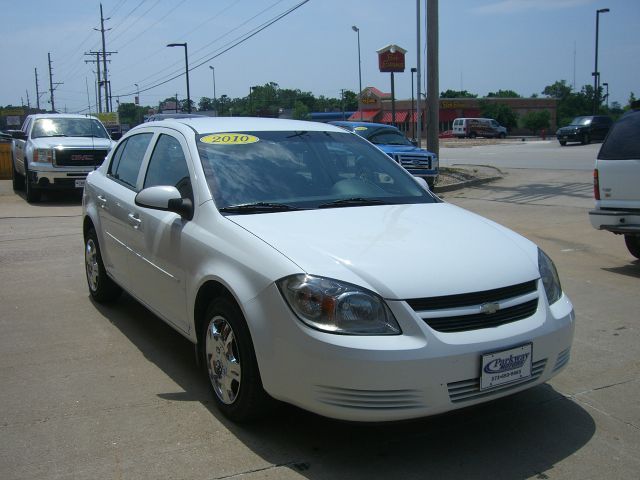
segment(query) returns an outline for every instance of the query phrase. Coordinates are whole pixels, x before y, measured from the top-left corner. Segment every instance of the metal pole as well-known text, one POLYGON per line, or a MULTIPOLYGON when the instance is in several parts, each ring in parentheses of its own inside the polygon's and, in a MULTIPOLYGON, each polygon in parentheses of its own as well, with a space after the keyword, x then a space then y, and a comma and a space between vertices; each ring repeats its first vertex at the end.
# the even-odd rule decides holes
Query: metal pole
POLYGON ((427 0, 427 105, 427 148, 439 157, 439 93, 438 52, 439 48, 438 41, 438 0, 427 0))
POLYGON ((416 72, 416 68, 414 67, 415 68, 411 68, 411 95, 410 118, 409 122, 410 121, 412 133, 412 136, 415 140, 416 134, 415 123, 413 119, 414 105, 414 73, 416 72))
POLYGON ((49 76, 50 84, 50 98, 51 108, 52 112, 55 112, 55 107, 53 90, 52 71, 51 60, 50 53, 48 53, 49 76))
POLYGON ((593 113, 594 115, 598 113, 599 105, 599 82, 598 59, 598 52, 599 30, 599 17, 600 13, 606 13, 610 11, 609 7, 602 9, 598 9, 596 12, 596 21, 595 44, 595 62, 594 71, 592 75, 594 76, 594 96, 593 113))
POLYGON ((417 54, 416 71, 417 69, 416 81, 417 85, 416 98, 417 136, 417 141, 418 147, 421 147, 422 135, 421 105, 421 34, 420 36, 421 28, 421 21, 420 6, 421 0, 416 0, 416 6, 417 46, 416 50, 417 54))
POLYGON ((364 120, 363 119, 363 113, 360 107, 360 99, 362 91, 362 86, 361 63, 361 56, 359 28, 355 24, 352 28, 357 34, 358 56, 358 63, 359 81, 358 104, 358 108, 360 112, 360 121, 364 120))
POLYGON ((185 53, 186 79, 187 85, 187 107, 188 113, 192 113, 191 106, 190 94, 189 77, 188 56, 187 44, 185 41, 184 45, 185 53))
POLYGON ((108 81, 107 66, 106 53, 105 36, 104 21, 102 5, 100 3, 101 27, 102 44, 103 58, 103 73, 104 77, 105 99, 105 109, 107 112, 111 112, 109 98, 109 93, 107 81, 108 81))
POLYGON ((37 68, 34 68, 35 74, 36 95, 37 106, 38 112, 40 109, 39 97, 40 95, 39 90, 38 79, 37 68))
POLYGON ((391 93, 392 113, 392 123, 395 127, 396 120, 395 109, 395 91, 394 76, 394 72, 391 72, 391 93))

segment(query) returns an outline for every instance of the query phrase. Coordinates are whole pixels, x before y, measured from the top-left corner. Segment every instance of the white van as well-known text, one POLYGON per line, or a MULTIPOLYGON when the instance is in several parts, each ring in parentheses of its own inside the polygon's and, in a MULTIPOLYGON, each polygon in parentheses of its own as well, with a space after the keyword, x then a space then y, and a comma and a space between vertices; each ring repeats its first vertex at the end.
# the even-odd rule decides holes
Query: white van
POLYGON ((474 138, 478 137, 495 138, 505 138, 507 133, 507 129, 499 124, 496 120, 487 118, 456 118, 453 123, 453 136, 460 138, 474 138))

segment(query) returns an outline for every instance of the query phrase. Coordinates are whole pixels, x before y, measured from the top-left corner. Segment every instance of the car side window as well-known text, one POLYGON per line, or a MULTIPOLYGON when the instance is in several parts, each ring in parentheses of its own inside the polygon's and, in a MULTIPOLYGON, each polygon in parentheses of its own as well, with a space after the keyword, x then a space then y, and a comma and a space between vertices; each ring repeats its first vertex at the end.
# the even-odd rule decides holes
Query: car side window
POLYGON ((135 189, 139 171, 147 148, 152 138, 153 133, 143 133, 130 137, 120 145, 118 149, 114 154, 108 173, 115 179, 135 189))
POLYGON ((144 188, 154 186, 165 185, 174 186, 180 191, 182 198, 189 198, 193 201, 193 192, 187 162, 180 142, 173 136, 162 134, 157 141, 150 159, 144 182, 144 188))
POLYGON ((609 133, 599 152, 598 159, 603 160, 635 160, 640 159, 640 112, 624 116, 614 124, 609 133))

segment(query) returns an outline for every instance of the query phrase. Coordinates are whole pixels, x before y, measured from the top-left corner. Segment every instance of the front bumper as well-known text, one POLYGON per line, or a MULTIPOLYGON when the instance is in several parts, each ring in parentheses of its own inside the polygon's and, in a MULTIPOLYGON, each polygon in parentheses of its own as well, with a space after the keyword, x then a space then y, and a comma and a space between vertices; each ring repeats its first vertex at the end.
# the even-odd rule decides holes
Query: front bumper
POLYGON ((575 142, 582 141, 582 132, 578 130, 570 130, 572 131, 561 132, 557 132, 556 136, 559 142, 560 141, 570 141, 575 142))
POLYGON ((275 286, 271 287, 243 307, 250 326, 264 388, 273 397, 327 417, 355 421, 389 421, 423 417, 480 403, 505 396, 545 382, 564 368, 569 359, 574 330, 574 312, 570 301, 564 296, 552 306, 548 306, 543 291, 540 297, 537 311, 530 318, 497 327, 458 333, 444 333, 433 330, 403 301, 392 301, 388 303, 403 331, 399 336, 364 336, 332 335, 307 328, 291 312, 275 286), (488 390, 480 390, 481 356, 486 353, 504 350, 528 343, 532 344, 532 377, 488 390))
POLYGON ((610 210, 591 210, 589 213, 589 218, 592 225, 595 229, 608 231, 621 234, 640 234, 640 211, 610 210))
POLYGON ((55 167, 49 164, 37 163, 31 163, 29 166, 29 180, 33 186, 44 189, 64 189, 83 188, 86 177, 89 173, 98 167, 55 167))

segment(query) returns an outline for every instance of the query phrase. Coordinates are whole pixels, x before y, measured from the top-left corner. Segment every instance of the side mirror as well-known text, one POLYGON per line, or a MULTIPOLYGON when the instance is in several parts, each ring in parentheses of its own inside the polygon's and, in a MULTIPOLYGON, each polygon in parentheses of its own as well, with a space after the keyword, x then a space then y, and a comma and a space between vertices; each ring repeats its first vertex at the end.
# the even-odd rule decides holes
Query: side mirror
POLYGON ((21 130, 10 130, 9 132, 13 139, 25 140, 27 139, 27 135, 21 130))
POLYGON ((135 205, 156 210, 173 212, 190 221, 193 217, 194 211, 193 202, 187 198, 183 198, 177 188, 173 186, 152 186, 144 189, 137 194, 135 198, 135 205))

